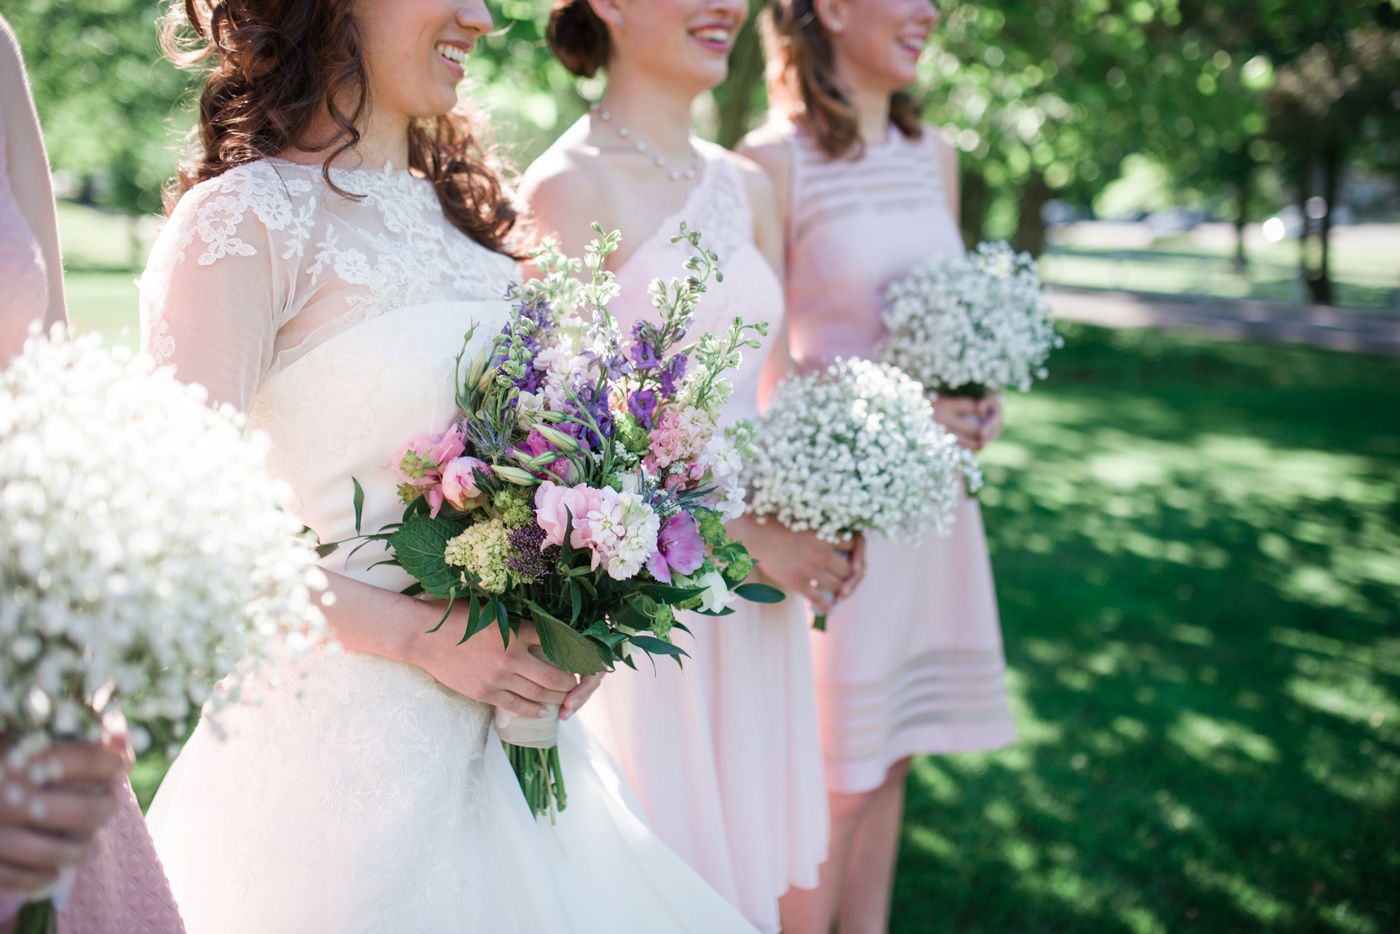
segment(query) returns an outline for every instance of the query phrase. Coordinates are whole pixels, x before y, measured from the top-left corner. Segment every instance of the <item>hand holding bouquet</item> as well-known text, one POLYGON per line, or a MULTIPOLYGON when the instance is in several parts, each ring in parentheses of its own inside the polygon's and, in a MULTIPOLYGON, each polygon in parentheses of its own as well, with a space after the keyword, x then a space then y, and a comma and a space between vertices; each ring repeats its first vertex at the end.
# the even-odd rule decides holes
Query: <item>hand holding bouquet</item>
MULTIPOLYGON (((411 441, 394 461, 407 509, 402 523, 365 538, 386 543, 395 562, 419 582, 413 590, 436 600, 469 605, 462 642, 493 625, 507 643, 525 619, 533 622, 544 657, 560 668, 586 676, 632 661, 631 650, 678 658, 686 653, 670 640, 678 608, 723 616, 736 596, 767 602, 783 598, 773 587, 742 583, 754 565, 746 550, 726 534, 723 522, 744 510, 740 469, 754 432, 747 422, 720 429, 719 415, 731 387, 723 377, 766 326, 735 321, 727 334, 685 343, 695 308, 711 275, 718 276, 715 254, 699 246, 700 234, 682 227, 678 237, 696 248, 685 278, 650 285, 659 321, 637 323, 628 352, 606 307, 618 288, 602 264, 621 238, 615 232, 592 242, 582 262, 564 257, 549 243, 535 257, 543 277, 512 289, 513 316, 501 333, 469 363, 458 360, 457 419, 444 433, 411 441), (584 284, 574 276, 586 264, 592 280, 584 284)), ((536 815, 566 806, 552 723, 547 733, 500 710, 496 723, 536 815)))
MULTIPOLYGON (((97 741, 105 712, 121 710, 132 723, 131 738, 139 751, 149 744, 151 731, 177 739, 206 700, 211 715, 238 690, 210 694, 219 677, 263 657, 300 655, 325 637, 324 622, 312 594, 326 584, 310 549, 297 540, 302 526, 277 507, 286 492, 263 469, 264 443, 243 438, 241 416, 207 407, 203 388, 178 383, 169 369, 153 371, 150 361, 103 347, 96 335, 69 342, 58 327, 50 339, 36 329, 0 380, 0 705, 0 736, 13 740, 0 764, 0 784, 8 795, 22 794, 4 773, 31 777, 34 754, 58 740, 97 741)), ((28 908, 20 924, 43 924, 48 904, 28 908)))
MULTIPOLYGON (((747 480, 752 492, 751 512, 760 517, 772 515, 793 531, 815 530, 820 538, 833 543, 847 540, 857 532, 876 532, 894 540, 917 541, 930 525, 942 536, 950 530, 962 482, 975 489, 982 481, 975 459, 934 421, 931 405, 918 384, 889 364, 854 359, 837 361, 826 369, 786 378, 776 389, 757 430, 764 440, 751 463, 747 480)), ((817 616, 816 628, 825 629, 825 616, 817 616)))
POLYGON ((937 256, 888 288, 883 318, 887 334, 879 349, 879 358, 905 370, 930 393, 979 398, 1009 387, 1028 392, 1033 380, 1046 378, 1044 363, 1051 351, 1064 343, 1049 321, 1049 304, 1029 254, 1015 254, 1005 242, 981 244, 974 252, 937 256))

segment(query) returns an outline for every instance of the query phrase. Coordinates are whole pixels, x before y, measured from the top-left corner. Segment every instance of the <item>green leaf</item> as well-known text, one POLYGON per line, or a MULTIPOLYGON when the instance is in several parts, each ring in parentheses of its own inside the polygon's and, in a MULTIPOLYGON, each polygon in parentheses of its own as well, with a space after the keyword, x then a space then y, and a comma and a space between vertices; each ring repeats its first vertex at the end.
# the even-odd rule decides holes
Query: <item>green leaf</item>
POLYGON ((688 653, 676 645, 651 636, 636 635, 629 638, 630 643, 637 648, 642 650, 651 655, 660 655, 682 657, 689 657, 688 653))
POLYGON ((602 652, 592 641, 532 603, 532 614, 544 653, 551 662, 562 669, 581 675, 598 674, 606 669, 606 661, 602 652))
POLYGON ((409 520, 389 538, 389 543, 404 570, 421 583, 425 594, 436 599, 448 599, 461 577, 446 564, 444 555, 446 543, 462 531, 462 523, 417 516, 409 520))
POLYGON ((669 605, 679 604, 695 597, 702 596, 705 592, 705 588, 680 587, 656 583, 658 584, 646 584, 639 588, 640 592, 656 600, 669 605))
POLYGON ((478 594, 473 589, 469 595, 469 604, 467 625, 462 638, 457 644, 462 645, 478 632, 485 628, 487 621, 481 610, 478 594))
POLYGON ((495 618, 505 646, 509 646, 512 629, 508 609, 502 601, 495 599, 487 606, 488 613, 494 610, 495 618))
POLYGON ((786 594, 781 590, 770 585, 754 582, 749 582, 733 588, 733 593, 742 598, 756 603, 767 604, 779 603, 786 599, 786 594))
POLYGON ((571 611, 570 626, 576 624, 580 615, 583 606, 582 591, 577 583, 571 581, 568 587, 571 606, 571 611))
POLYGON ((615 609, 610 615, 615 625, 624 626, 634 629, 648 629, 652 623, 650 619, 630 605, 624 605, 615 609))
POLYGON ((340 546, 341 542, 332 542, 317 546, 314 551, 319 558, 324 558, 335 552, 340 546))
POLYGON ((356 478, 352 477, 352 481, 354 490, 353 499, 355 518, 355 530, 357 534, 361 534, 362 519, 365 496, 362 486, 356 478))

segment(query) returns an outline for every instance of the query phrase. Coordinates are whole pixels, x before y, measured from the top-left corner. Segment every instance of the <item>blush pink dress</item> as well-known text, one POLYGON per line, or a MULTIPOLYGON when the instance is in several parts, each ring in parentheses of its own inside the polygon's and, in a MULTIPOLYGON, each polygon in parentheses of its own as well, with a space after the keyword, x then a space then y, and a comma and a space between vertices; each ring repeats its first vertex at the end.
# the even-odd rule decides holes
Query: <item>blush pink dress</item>
MULTIPOLYGON (((183 934, 184 929, 137 802, 128 783, 119 788, 118 810, 113 820, 95 839, 96 854, 81 870, 59 918, 59 934, 183 934)), ((6 351, 18 352, 30 320, 44 319, 50 302, 46 265, 36 232, 31 230, 16 201, 10 178, 6 120, 32 121, 33 114, 7 114, 0 110, 0 285, 0 331, 6 351)), ((0 923, 18 911, 24 897, 0 892, 0 923)), ((13 40, 0 21, 0 43, 13 40)), ((7 361, 0 357, 0 370, 7 361)))
MULTIPOLYGON (((826 858, 829 829, 805 606, 792 597, 773 606, 736 601, 733 615, 718 618, 684 614, 694 639, 677 632, 677 640, 690 654, 682 670, 669 660, 639 661, 637 672, 622 668, 609 676, 581 713, 586 729, 612 754, 639 795, 658 836, 765 933, 779 930, 777 899, 790 887, 815 888, 818 868, 826 858)), ((756 416, 759 379, 772 340, 782 327, 782 283, 754 243, 753 219, 742 171, 724 156, 709 157, 682 209, 662 222, 616 271, 622 293, 609 307, 626 336, 637 319, 659 320, 646 291, 652 279, 680 277, 691 246, 670 243, 682 218, 703 234, 701 244, 717 250, 724 277, 700 301, 691 335, 726 332, 734 316, 771 324, 763 349, 745 351, 741 369, 730 374, 735 390, 724 414, 729 419, 756 416)))
MULTIPOLYGON (((927 535, 917 548, 870 536, 867 575, 855 594, 830 613, 826 631, 811 634, 828 783, 834 792, 855 794, 879 787, 891 765, 910 755, 992 749, 1012 743, 1015 733, 1007 705, 1004 656, 994 583, 978 503, 963 500, 950 538, 927 535)), ((800 369, 819 367, 838 357, 871 357, 882 334, 880 311, 885 288, 933 254, 964 249, 959 232, 949 212, 937 147, 944 145, 932 131, 913 141, 891 128, 887 140, 856 159, 829 160, 800 128, 784 125, 792 161, 786 288, 791 356, 800 369)))

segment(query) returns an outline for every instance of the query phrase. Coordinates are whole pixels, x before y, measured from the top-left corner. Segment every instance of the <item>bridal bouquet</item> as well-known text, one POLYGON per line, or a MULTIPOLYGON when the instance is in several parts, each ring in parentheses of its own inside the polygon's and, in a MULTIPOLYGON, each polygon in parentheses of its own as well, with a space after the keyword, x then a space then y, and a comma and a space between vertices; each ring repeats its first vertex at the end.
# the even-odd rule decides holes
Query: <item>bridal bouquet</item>
MULTIPOLYGON (((721 430, 718 416, 732 389, 723 376, 767 328, 736 320, 726 335, 706 335, 686 344, 694 309, 712 275, 718 277, 716 254, 699 246, 700 235, 682 226, 678 237, 696 248, 685 278, 650 285, 659 321, 636 324, 628 351, 606 306, 618 289, 603 263, 621 239, 615 231, 591 243, 582 262, 561 256, 551 242, 534 256, 543 277, 512 288, 513 316, 501 333, 467 365, 458 357, 457 419, 445 433, 412 440, 393 461, 407 509, 402 523, 362 539, 386 543, 395 562, 419 582, 412 590, 449 605, 468 604, 462 642, 494 624, 507 644, 524 619, 533 621, 544 657, 561 669, 587 676, 632 661, 631 649, 674 658, 686 654, 670 640, 678 608, 723 616, 736 596, 767 603, 783 598, 775 588, 743 582, 754 565, 745 548, 727 536, 723 523, 745 509, 740 472, 753 438, 753 425, 742 422, 721 430), (585 263, 592 278, 586 285, 575 276, 585 263)), ((497 710, 497 726, 534 814, 552 813, 566 803, 555 743, 557 719, 524 721, 497 710)))
MULTIPOLYGON (((747 480, 752 492, 751 512, 760 517, 771 515, 795 531, 815 530, 820 538, 834 543, 847 540, 857 532, 875 532, 895 540, 916 541, 931 525, 940 536, 950 531, 962 482, 974 490, 982 481, 975 457, 958 445, 953 435, 934 421, 932 407, 919 385, 894 366, 859 359, 837 360, 826 369, 786 378, 776 389, 758 428, 765 441, 751 461, 747 480)), ((825 629, 825 616, 817 616, 815 627, 825 629)))
POLYGON ((1005 242, 980 244, 974 252, 939 255, 887 289, 883 320, 888 334, 878 352, 881 359, 898 366, 933 393, 978 398, 1011 387, 1028 392, 1033 380, 1046 378, 1044 363, 1051 351, 1064 343, 1049 321, 1049 303, 1030 254, 1015 254, 1005 242))
MULTIPOLYGON (((312 551, 297 540, 302 526, 276 507, 284 492, 263 470, 264 444, 244 439, 240 417, 208 408, 204 391, 123 350, 105 350, 96 335, 69 342, 59 327, 47 338, 36 328, 0 380, 0 729, 12 742, 0 764, 0 783, 13 795, 20 786, 4 779, 32 769, 31 757, 56 740, 98 740, 105 712, 119 709, 131 720, 133 744, 144 750, 152 732, 178 737, 207 700, 210 712, 237 696, 236 688, 210 695, 215 681, 247 659, 303 654, 325 636, 324 622, 312 594, 326 585, 312 551)), ((45 901, 27 909, 22 925, 34 921, 51 907, 45 901)))

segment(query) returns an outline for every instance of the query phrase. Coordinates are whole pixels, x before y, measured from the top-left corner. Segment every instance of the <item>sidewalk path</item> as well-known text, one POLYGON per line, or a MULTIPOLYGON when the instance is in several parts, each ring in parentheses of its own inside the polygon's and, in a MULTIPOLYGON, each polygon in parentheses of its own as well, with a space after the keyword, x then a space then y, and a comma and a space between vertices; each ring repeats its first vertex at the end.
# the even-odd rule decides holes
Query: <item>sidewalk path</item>
POLYGON ((1251 300, 1194 302, 1168 296, 1145 295, 1134 293, 1053 287, 1051 300, 1056 318, 1113 328, 1145 327, 1198 329, 1231 338, 1278 342, 1303 343, 1329 349, 1400 356, 1400 316, 1332 307, 1283 305, 1251 300))

